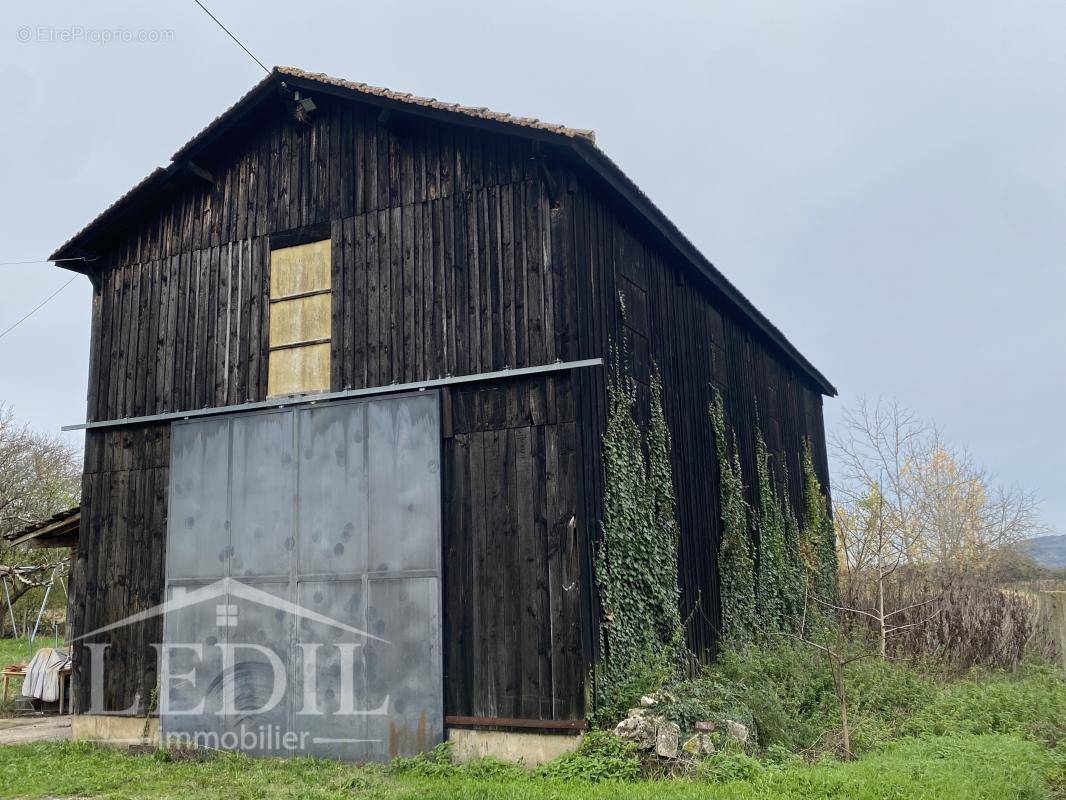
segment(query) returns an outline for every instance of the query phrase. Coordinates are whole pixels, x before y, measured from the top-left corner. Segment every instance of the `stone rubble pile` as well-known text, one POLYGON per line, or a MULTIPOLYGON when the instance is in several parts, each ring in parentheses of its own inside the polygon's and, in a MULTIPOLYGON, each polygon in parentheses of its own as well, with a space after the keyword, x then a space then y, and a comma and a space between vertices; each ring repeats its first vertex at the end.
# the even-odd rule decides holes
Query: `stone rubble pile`
MULTIPOLYGON (((629 710, 627 716, 614 728, 614 734, 633 743, 637 750, 652 753, 661 758, 674 759, 683 756, 700 757, 712 754, 715 750, 713 734, 720 729, 716 723, 708 721, 695 723, 695 732, 682 742, 680 727, 655 710, 662 701, 674 698, 649 695, 641 698, 639 706, 629 710)), ((727 736, 743 744, 747 743, 749 732, 746 726, 733 720, 725 719, 720 730, 727 736)))

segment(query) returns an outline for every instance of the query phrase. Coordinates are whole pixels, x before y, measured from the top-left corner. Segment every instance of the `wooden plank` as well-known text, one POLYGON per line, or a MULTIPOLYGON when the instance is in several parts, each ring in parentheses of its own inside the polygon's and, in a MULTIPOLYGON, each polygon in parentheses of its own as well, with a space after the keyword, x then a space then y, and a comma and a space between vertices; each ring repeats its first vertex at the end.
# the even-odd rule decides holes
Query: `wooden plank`
POLYGON ((439 325, 434 312, 434 301, 436 294, 436 285, 439 278, 434 262, 434 230, 433 207, 436 203, 424 202, 418 206, 419 227, 418 251, 420 255, 418 266, 420 301, 420 318, 416 338, 419 350, 420 374, 422 378, 434 378, 442 375, 439 341, 439 325))
POLYGON ((515 504, 513 511, 517 532, 517 564, 520 612, 519 626, 521 662, 520 716, 533 719, 550 719, 553 713, 553 695, 551 665, 552 620, 550 615, 543 450, 543 429, 523 427, 513 430, 515 450, 514 491, 515 504))
POLYGON ((398 208, 404 204, 402 191, 403 177, 403 152, 398 135, 386 127, 384 131, 387 143, 388 157, 387 206, 391 208, 398 208))
MULTIPOLYGON (((444 447, 446 467, 442 475, 444 504, 443 510, 443 602, 444 692, 445 712, 452 714, 470 713, 474 705, 474 646, 473 609, 477 599, 471 594, 473 549, 472 458, 467 434, 460 434, 446 440, 444 447)), ((450 415, 441 420, 451 425, 450 415)))
POLYGON ((253 401, 260 399, 259 386, 260 372, 265 355, 260 350, 262 303, 265 279, 261 252, 265 247, 265 241, 261 238, 256 238, 249 241, 247 246, 248 278, 246 325, 244 340, 241 344, 246 362, 246 381, 244 393, 248 400, 253 401))
POLYGON ((209 291, 210 249, 204 249, 193 252, 192 273, 190 280, 195 280, 195 288, 192 295, 192 300, 194 312, 191 345, 187 351, 186 368, 192 367, 190 371, 192 376, 189 408, 203 407, 206 403, 206 394, 205 390, 206 380, 207 326, 206 322, 209 291))
POLYGON ((553 695, 557 698, 553 711, 556 717, 567 718, 581 713, 584 705, 584 667, 582 617, 581 609, 582 585, 587 579, 582 575, 582 532, 577 528, 575 487, 578 481, 576 428, 574 422, 558 425, 558 439, 549 444, 546 439, 546 463, 552 463, 551 450, 555 453, 556 480, 554 486, 548 481, 548 491, 555 494, 549 521, 549 575, 552 609, 552 647, 553 695))
POLYGON ((403 136, 393 136, 392 141, 393 152, 398 155, 399 167, 398 184, 393 193, 393 204, 408 206, 415 202, 415 158, 413 138, 407 134, 403 136))
MULTIPOLYGON (((463 202, 464 218, 466 225, 465 237, 466 257, 465 265, 466 271, 466 327, 464 343, 468 356, 468 362, 465 368, 465 372, 472 373, 484 371, 482 327, 485 325, 484 314, 487 308, 482 299, 481 284, 481 255, 483 251, 479 242, 483 235, 478 194, 474 193, 468 202, 463 202)), ((466 201, 465 194, 461 200, 466 201)))
POLYGON ((180 254, 175 253, 166 259, 163 268, 164 285, 161 292, 161 312, 163 321, 160 332, 161 344, 157 366, 157 394, 160 399, 159 408, 163 412, 177 409, 174 379, 175 341, 176 340, 179 281, 180 254))
POLYGON ((345 322, 345 340, 349 343, 350 351, 349 381, 353 387, 362 388, 368 386, 367 368, 368 362, 368 303, 367 294, 368 266, 367 225, 370 220, 365 214, 345 223, 346 242, 350 236, 353 285, 348 291, 351 307, 345 322))
POLYGON ((141 263, 130 265, 130 290, 125 311, 126 317, 123 321, 123 336, 125 344, 124 359, 124 383, 122 408, 126 416, 136 415, 137 403, 137 385, 136 376, 138 361, 138 349, 140 328, 141 292, 141 263))
POLYGON ((431 123, 424 127, 425 144, 424 148, 425 166, 425 195, 427 200, 432 201, 441 197, 440 180, 440 149, 439 132, 441 126, 431 123))
POLYGON ((499 188, 499 216, 498 221, 501 257, 500 269, 501 279, 501 288, 502 358, 505 366, 517 366, 520 362, 517 351, 516 284, 515 238, 513 193, 511 185, 504 185, 499 188))
POLYGON ((486 371, 502 368, 502 364, 497 366, 497 351, 494 347, 499 329, 499 309, 496 300, 498 293, 497 255, 495 221, 490 212, 494 199, 489 190, 482 189, 474 193, 477 209, 478 288, 476 312, 481 320, 478 347, 480 369, 486 371))
POLYGON ((373 212, 367 216, 367 261, 366 265, 367 285, 367 385, 381 385, 380 363, 382 338, 381 331, 381 292, 379 288, 381 256, 382 251, 387 252, 387 243, 383 246, 380 240, 383 232, 387 230, 384 224, 384 214, 379 212, 373 212))
POLYGON ((267 394, 269 371, 269 354, 270 304, 269 300, 270 288, 270 255, 269 242, 265 237, 255 241, 257 247, 255 261, 262 276, 258 285, 259 299, 259 324, 258 363, 259 361, 257 399, 261 400, 266 398, 267 394))
POLYGON ((208 358, 211 363, 211 382, 208 387, 208 405, 224 405, 226 401, 226 362, 228 338, 227 324, 229 305, 229 270, 228 245, 221 245, 211 250, 211 291, 212 295, 211 312, 208 322, 213 339, 209 335, 208 358))
POLYGON ((381 210, 389 208, 391 204, 389 192, 390 180, 390 169, 389 132, 380 124, 375 122, 374 129, 376 148, 376 167, 377 189, 375 204, 375 208, 381 210))
POLYGON ((513 480, 515 456, 514 431, 493 431, 487 433, 486 463, 488 534, 486 552, 491 571, 490 594, 494 607, 490 628, 493 632, 495 669, 498 677, 497 714, 501 716, 521 717, 521 650, 519 646, 519 628, 521 624, 521 602, 509 588, 519 585, 519 571, 517 567, 517 538, 515 521, 511 511, 516 505, 513 480))
POLYGON ((441 223, 443 271, 445 277, 444 306, 442 313, 442 320, 446 328, 444 332, 445 346, 445 374, 460 374, 465 365, 461 361, 465 347, 459 347, 458 343, 465 341, 461 332, 463 321, 460 306, 465 295, 465 263, 462 244, 457 244, 457 232, 461 230, 463 223, 456 215, 456 204, 450 195, 443 200, 441 210, 441 223))
POLYGON ((234 220, 233 240, 241 240, 247 237, 248 216, 249 172, 249 153, 245 151, 239 160, 235 176, 236 190, 236 205, 234 210, 235 222, 234 220))
MULTIPOLYGON (((422 331, 416 329, 418 322, 415 300, 416 294, 414 206, 409 204, 400 208, 401 230, 401 272, 400 279, 401 293, 400 304, 397 308, 399 327, 401 354, 401 367, 397 376, 405 382, 412 382, 418 377, 417 338, 422 331)), ((405 183, 409 186, 411 165, 409 148, 404 148, 404 168, 407 174, 405 183)))
POLYGON ((331 284, 330 301, 330 383, 331 391, 341 391, 346 385, 345 353, 350 350, 350 343, 344 339, 345 285, 346 267, 345 254, 344 225, 342 220, 336 219, 332 222, 331 231, 330 280, 331 284))
POLYGON ((249 368, 251 348, 252 298, 255 292, 255 288, 252 283, 252 251, 251 240, 245 238, 235 246, 238 258, 238 273, 239 301, 235 307, 236 326, 231 326, 232 343, 231 352, 235 360, 231 365, 231 395, 233 403, 248 402, 251 396, 249 389, 249 368))
POLYGON ((106 400, 107 382, 106 378, 107 360, 106 355, 110 349, 110 332, 108 319, 110 300, 109 282, 102 272, 98 278, 99 290, 94 292, 92 301, 91 336, 89 379, 87 391, 87 419, 91 421, 102 419, 103 407, 106 400))
POLYGON ((471 658, 468 672, 471 690, 470 714, 497 716, 498 706, 499 682, 494 653, 498 643, 494 626, 492 601, 494 600, 492 576, 495 568, 486 552, 489 535, 488 514, 491 507, 487 491, 486 477, 492 473, 487 464, 487 437, 484 433, 470 435, 471 507, 470 518, 472 522, 469 592, 471 598, 493 598, 488 602, 471 602, 471 612, 468 624, 471 658))
POLYGON ((431 286, 429 315, 431 322, 430 336, 431 340, 430 357, 427 359, 432 366, 432 377, 440 377, 449 373, 450 365, 447 343, 447 291, 444 259, 445 255, 444 227, 444 201, 434 200, 428 206, 430 232, 429 234, 431 286))
POLYGON ((345 104, 343 115, 343 138, 341 144, 342 157, 347 158, 342 173, 344 195, 340 213, 345 216, 364 214, 366 209, 364 189, 365 177, 365 137, 360 116, 354 113, 350 104, 345 104))
POLYGON ((276 222, 275 230, 287 230, 297 225, 292 221, 291 206, 291 155, 292 123, 287 122, 282 124, 278 132, 277 175, 277 180, 274 188, 276 199, 276 222))
POLYGON ((389 209, 389 274, 387 286, 389 303, 388 307, 389 353, 387 372, 389 382, 397 382, 402 379, 404 358, 403 344, 403 254, 402 209, 398 206, 389 209))

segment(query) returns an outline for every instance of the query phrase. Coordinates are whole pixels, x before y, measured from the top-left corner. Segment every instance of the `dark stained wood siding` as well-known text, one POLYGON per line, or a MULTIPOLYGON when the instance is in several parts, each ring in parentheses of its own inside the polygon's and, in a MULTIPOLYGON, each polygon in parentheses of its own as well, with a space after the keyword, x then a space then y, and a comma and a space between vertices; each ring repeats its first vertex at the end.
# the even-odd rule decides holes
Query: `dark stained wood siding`
MULTIPOLYGON (((566 243, 555 263, 582 312, 563 316, 567 323, 576 320, 577 329, 562 331, 558 342, 563 360, 607 354, 616 347, 638 381, 640 423, 647 425, 650 378, 656 365, 663 376, 665 413, 672 437, 672 460, 680 530, 679 563, 683 619, 687 620, 690 647, 705 657, 713 657, 721 624, 717 555, 721 529, 718 502, 718 470, 707 410, 716 387, 723 395, 729 424, 736 430, 749 501, 755 504, 755 429, 757 417, 780 478, 787 468, 789 496, 797 513, 801 510, 800 456, 804 437, 810 437, 819 478, 829 487, 820 391, 778 350, 758 333, 656 235, 608 199, 591 176, 560 171, 557 182, 566 188, 551 216, 559 235, 552 244, 566 243)), ((586 454, 582 483, 586 493, 581 516, 590 532, 589 547, 593 549, 600 530, 603 496, 603 464, 599 445, 606 420, 606 396, 602 373, 575 376, 581 446, 586 454)), ((600 616, 593 599, 589 614, 593 624, 600 616)))
MULTIPOLYGON (((81 524, 71 580, 80 589, 71 601, 72 629, 78 637, 159 604, 163 599, 170 442, 170 425, 158 424, 89 432, 86 439, 85 468, 82 483, 81 524)), ((103 657, 103 706, 109 711, 144 715, 157 682, 157 658, 152 645, 162 641, 162 616, 87 638, 86 643, 108 644, 103 657)), ((90 651, 77 646, 73 650, 73 688, 76 714, 91 712, 90 651)))
POLYGON ((445 402, 444 480, 445 582, 445 714, 457 716, 571 721, 584 716, 584 664, 581 617, 583 591, 581 537, 577 522, 576 435, 570 377, 563 375, 451 390, 445 402))
POLYGON ((379 122, 375 109, 323 98, 310 126, 273 114, 234 151, 218 151, 216 163, 202 162, 214 175, 213 185, 194 184, 153 210, 106 254, 94 342, 89 394, 89 419, 100 420, 223 405, 264 398, 269 317, 268 290, 270 237, 319 226, 333 244, 333 389, 355 388, 549 363, 558 356, 548 203, 529 141, 414 120, 395 133, 379 122))

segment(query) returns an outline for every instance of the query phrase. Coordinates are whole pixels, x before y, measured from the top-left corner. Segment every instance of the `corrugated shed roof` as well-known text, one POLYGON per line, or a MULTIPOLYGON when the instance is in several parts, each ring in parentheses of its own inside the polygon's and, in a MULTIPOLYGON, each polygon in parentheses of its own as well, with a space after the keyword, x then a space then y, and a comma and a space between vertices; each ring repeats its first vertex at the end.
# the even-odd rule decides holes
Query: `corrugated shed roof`
POLYGON ((4 535, 5 539, 13 543, 19 543, 46 532, 64 532, 66 528, 74 525, 80 518, 81 507, 79 505, 59 512, 45 519, 4 535))

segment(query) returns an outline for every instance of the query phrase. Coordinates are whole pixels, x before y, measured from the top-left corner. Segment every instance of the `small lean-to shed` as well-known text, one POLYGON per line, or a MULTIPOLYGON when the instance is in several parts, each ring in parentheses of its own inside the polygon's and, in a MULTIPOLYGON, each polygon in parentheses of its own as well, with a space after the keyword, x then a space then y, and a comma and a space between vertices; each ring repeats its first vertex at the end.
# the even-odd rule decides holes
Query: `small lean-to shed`
MULTIPOLYGON (((582 130, 402 94, 290 68, 278 68, 52 256, 60 266, 88 274, 94 285, 82 512, 75 571, 84 590, 75 602, 74 633, 104 647, 75 649, 75 704, 83 719, 151 714, 159 672, 155 642, 259 643, 295 672, 297 646, 307 638, 356 648, 354 677, 372 714, 359 723, 301 721, 297 700, 282 703, 265 722, 312 736, 311 751, 347 758, 384 758, 427 748, 448 731, 570 732, 581 729, 595 699, 586 679, 597 660, 599 613, 593 567, 604 493, 602 454, 608 359, 624 338, 645 407, 653 364, 661 370, 678 508, 681 610, 692 650, 710 656, 719 630, 717 464, 706 410, 714 389, 721 390, 751 487, 756 407, 771 452, 789 467, 791 500, 798 506, 801 442, 810 439, 819 478, 828 485, 820 398, 836 393, 826 379, 704 258, 582 130), (198 590, 223 586, 225 601, 197 607, 198 590), (280 600, 294 604, 296 620, 281 619, 280 600)), ((196 704, 226 669, 206 658, 170 671, 197 671, 167 697, 196 704)), ((340 687, 318 685, 319 700, 329 706, 340 687)), ((164 732, 190 728, 162 712, 164 732)), ((299 675, 288 686, 296 697, 308 691, 299 675)), ((282 753, 275 741, 245 749, 282 753)))

